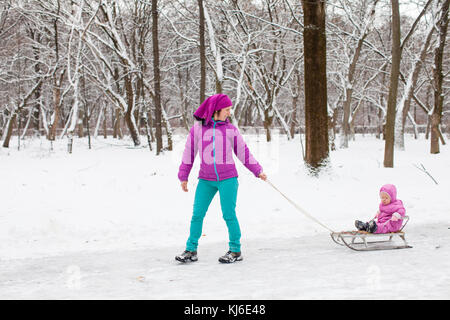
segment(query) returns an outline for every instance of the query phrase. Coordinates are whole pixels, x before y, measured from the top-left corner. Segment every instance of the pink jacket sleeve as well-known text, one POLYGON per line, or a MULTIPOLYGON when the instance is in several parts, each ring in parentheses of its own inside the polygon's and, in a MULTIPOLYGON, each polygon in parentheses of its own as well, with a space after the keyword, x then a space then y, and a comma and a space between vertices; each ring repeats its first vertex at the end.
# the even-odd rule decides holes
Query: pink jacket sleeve
POLYGON ((396 214, 397 213, 401 216, 399 217, 404 217, 406 212, 407 211, 403 208, 405 207, 403 207, 399 209, 395 212, 393 214, 390 219, 391 220, 392 220, 392 216, 396 214))
POLYGON ((235 127, 234 143, 233 150, 235 154, 245 167, 249 170, 257 177, 263 171, 262 167, 258 162, 253 156, 250 151, 238 129, 235 127))
POLYGON ((398 213, 403 217, 404 217, 406 212, 405 208, 400 208, 402 209, 397 210, 398 213))
POLYGON ((178 176, 179 181, 187 181, 194 162, 196 156, 198 152, 198 142, 196 138, 197 136, 196 132, 198 128, 196 124, 194 124, 190 131, 186 142, 184 151, 182 157, 182 161, 179 167, 178 176))

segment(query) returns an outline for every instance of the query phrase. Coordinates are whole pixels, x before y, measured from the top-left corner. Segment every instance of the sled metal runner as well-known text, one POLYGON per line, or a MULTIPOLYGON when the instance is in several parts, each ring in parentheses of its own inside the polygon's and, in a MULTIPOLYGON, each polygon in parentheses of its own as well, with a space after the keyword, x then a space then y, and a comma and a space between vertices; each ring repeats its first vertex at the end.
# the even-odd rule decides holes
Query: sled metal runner
POLYGON ((354 231, 332 232, 331 235, 332 240, 339 245, 346 246, 351 249, 357 251, 391 250, 396 249, 401 249, 412 248, 407 242, 405 236, 405 232, 402 231, 406 225, 409 220, 408 216, 402 217, 403 223, 402 227, 399 231, 391 233, 376 234, 370 233, 363 231, 354 231), (396 244, 392 241, 394 237, 399 237, 404 243, 401 245, 396 244), (381 239, 385 238, 382 240, 368 241, 374 239, 381 239), (386 236, 388 238, 386 241, 386 236), (356 241, 359 239, 361 241, 356 241))

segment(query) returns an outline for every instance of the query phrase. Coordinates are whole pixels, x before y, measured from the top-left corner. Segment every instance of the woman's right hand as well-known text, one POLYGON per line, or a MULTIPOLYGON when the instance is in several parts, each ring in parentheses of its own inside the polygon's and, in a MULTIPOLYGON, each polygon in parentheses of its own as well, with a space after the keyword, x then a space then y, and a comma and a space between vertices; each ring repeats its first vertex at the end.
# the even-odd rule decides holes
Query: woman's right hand
POLYGON ((187 185, 188 181, 182 181, 181 184, 182 189, 184 192, 188 192, 188 190, 187 185))

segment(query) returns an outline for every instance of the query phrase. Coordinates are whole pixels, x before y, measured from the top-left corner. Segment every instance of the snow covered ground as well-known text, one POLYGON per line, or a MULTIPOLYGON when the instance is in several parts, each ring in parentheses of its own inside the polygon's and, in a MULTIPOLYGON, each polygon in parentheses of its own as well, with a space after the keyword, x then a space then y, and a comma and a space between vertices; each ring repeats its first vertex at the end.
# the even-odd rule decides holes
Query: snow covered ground
POLYGON ((93 150, 88 150, 86 139, 76 139, 72 155, 66 153, 66 140, 56 142, 51 152, 48 140, 24 140, 18 152, 15 138, 10 149, 0 149, 0 299, 9 299, 314 299, 450 299, 450 153, 447 146, 443 146, 439 155, 429 155, 429 140, 406 138, 406 151, 395 151, 395 169, 383 169, 384 142, 370 136, 357 136, 348 149, 333 151, 331 155, 331 168, 316 179, 307 175, 302 161, 299 137, 287 142, 284 136, 276 136, 271 144, 266 143, 264 135, 244 135, 250 148, 265 170, 273 184, 299 205, 331 229, 337 231, 352 229, 354 219, 368 220, 376 213, 379 201, 378 190, 385 183, 394 183, 411 219, 406 229, 408 242, 413 249, 369 252, 355 252, 332 242, 326 229, 310 220, 300 213, 268 184, 254 177, 238 162, 239 188, 237 211, 242 231, 243 262, 223 266, 216 259, 227 250, 227 230, 221 215, 218 195, 213 201, 205 219, 197 264, 180 265, 173 257, 182 252, 187 238, 198 171, 198 158, 191 173, 188 193, 183 193, 176 177, 185 137, 180 134, 175 136, 175 150, 158 157, 146 148, 131 148, 129 140, 98 139, 93 141, 93 150), (421 163, 439 184, 414 166, 421 163))

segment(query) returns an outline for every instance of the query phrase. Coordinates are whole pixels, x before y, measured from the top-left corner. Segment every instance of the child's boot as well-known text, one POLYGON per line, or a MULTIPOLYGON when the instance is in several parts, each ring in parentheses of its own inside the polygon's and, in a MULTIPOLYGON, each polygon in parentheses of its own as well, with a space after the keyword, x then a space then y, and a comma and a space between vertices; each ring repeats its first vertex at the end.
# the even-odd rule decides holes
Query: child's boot
POLYGON ((367 230, 366 231, 370 233, 374 233, 377 229, 377 225, 375 221, 373 220, 371 220, 368 224, 367 230))
POLYGON ((363 222, 358 220, 355 220, 355 227, 360 231, 368 231, 369 224, 367 222, 363 222))

